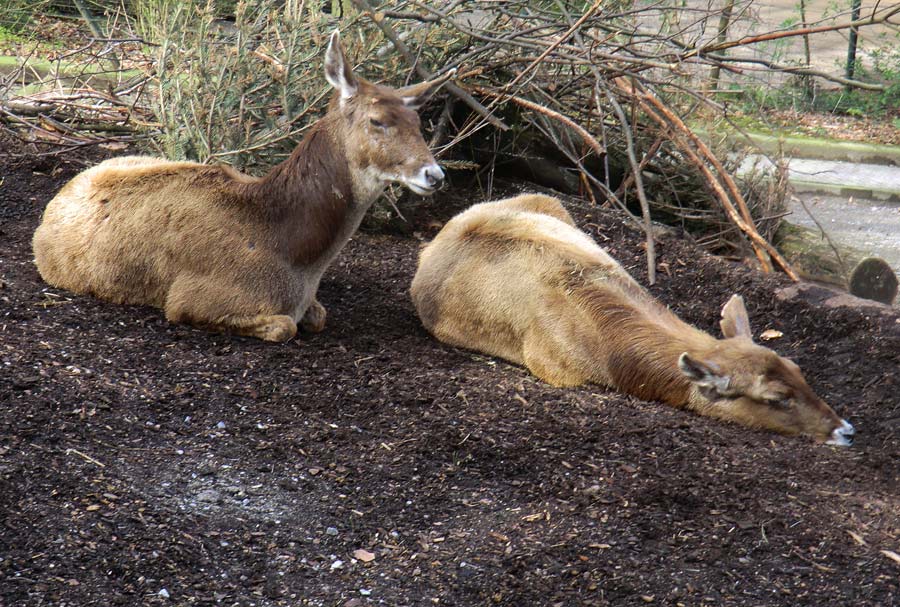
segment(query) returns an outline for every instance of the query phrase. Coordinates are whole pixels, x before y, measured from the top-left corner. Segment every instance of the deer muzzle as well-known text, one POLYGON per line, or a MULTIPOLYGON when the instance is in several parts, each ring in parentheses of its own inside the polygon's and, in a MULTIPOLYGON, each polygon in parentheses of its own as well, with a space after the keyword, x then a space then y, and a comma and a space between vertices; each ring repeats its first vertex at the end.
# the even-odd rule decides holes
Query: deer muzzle
POLYGON ((442 186, 444 181, 445 175, 442 169, 435 163, 430 163, 420 168, 414 176, 408 180, 406 184, 411 190, 417 194, 424 195, 431 194, 442 186))
POLYGON ((840 446, 851 446, 853 443, 855 431, 854 427, 848 421, 841 419, 841 425, 832 431, 830 439, 826 441, 826 444, 840 446))

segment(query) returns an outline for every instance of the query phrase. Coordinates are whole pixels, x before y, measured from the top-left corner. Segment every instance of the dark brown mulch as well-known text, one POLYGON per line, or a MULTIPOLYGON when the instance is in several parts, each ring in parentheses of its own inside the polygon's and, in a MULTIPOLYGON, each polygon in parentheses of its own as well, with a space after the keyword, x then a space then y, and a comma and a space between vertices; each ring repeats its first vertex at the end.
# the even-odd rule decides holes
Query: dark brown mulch
MULTIPOLYGON (((900 387, 897 376, 900 339, 896 317, 852 309, 823 309, 773 295, 785 281, 707 256, 675 237, 661 243, 661 282, 652 290, 690 322, 715 332, 719 308, 733 291, 745 295, 756 331, 771 328, 785 332, 772 346, 800 362, 814 388, 859 429, 856 447, 842 450, 743 429, 595 388, 553 389, 508 363, 437 344, 420 326, 407 295, 419 243, 412 238, 367 234, 357 236, 327 275, 319 296, 331 314, 326 332, 280 346, 169 325, 156 309, 113 305, 47 288, 31 263, 30 239, 46 201, 80 166, 39 161, 5 162, 0 174, 0 605, 358 605, 687 605, 894 605, 900 603, 900 566, 885 551, 900 552, 900 387)), ((637 276, 644 276, 641 237, 612 212, 578 210, 577 220, 637 276)), ((448 194, 428 205, 443 218, 479 194, 458 178, 448 194)), ((433 234, 423 219, 416 229, 433 234)))

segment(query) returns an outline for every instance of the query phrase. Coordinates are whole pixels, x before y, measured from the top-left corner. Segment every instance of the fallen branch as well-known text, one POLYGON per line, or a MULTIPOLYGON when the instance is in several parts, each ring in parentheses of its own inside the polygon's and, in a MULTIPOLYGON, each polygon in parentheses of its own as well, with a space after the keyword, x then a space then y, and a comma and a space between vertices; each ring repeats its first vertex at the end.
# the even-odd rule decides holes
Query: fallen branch
POLYGON ((571 119, 555 111, 529 100, 519 97, 473 85, 470 88, 480 94, 509 101, 527 109, 538 112, 551 118, 565 125, 575 131, 590 148, 599 156, 603 156, 606 152, 602 145, 585 129, 571 119))

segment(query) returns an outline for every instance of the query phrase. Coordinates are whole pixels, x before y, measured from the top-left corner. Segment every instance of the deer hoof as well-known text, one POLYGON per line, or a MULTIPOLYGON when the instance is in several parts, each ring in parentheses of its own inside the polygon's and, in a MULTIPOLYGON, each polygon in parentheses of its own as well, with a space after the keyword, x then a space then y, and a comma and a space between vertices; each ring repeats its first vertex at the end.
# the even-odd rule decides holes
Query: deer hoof
POLYGON ((275 342, 284 342, 289 340, 295 336, 297 332, 297 327, 293 320, 290 316, 273 316, 259 328, 258 335, 263 340, 275 342))
POLYGON ((323 306, 317 301, 313 301, 301 320, 301 327, 304 331, 316 333, 320 332, 324 329, 326 320, 327 312, 323 306))

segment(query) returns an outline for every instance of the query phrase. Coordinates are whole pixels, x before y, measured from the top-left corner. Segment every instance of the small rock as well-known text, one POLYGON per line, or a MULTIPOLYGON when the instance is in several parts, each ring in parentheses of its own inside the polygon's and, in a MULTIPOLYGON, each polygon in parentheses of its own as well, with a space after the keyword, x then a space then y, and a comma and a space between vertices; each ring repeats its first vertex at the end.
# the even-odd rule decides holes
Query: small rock
POLYGON ((641 599, 646 603, 651 603, 655 600, 655 596, 651 595, 641 595, 641 599))
POLYGON ((334 527, 327 527, 325 533, 328 535, 333 536, 337 536, 339 533, 338 529, 334 527))
POLYGON ((170 598, 170 595, 166 588, 162 588, 158 593, 158 596, 162 598, 166 599, 170 598))
POLYGON ((370 596, 372 593, 373 592, 369 589, 360 588, 359 591, 362 596, 370 596))
POLYGON ((216 503, 220 501, 221 497, 220 493, 213 489, 206 489, 197 494, 197 500, 201 502, 212 503, 216 503))
POLYGON ((330 569, 333 571, 342 568, 344 564, 342 560, 336 560, 331 564, 330 569))
POLYGON ((217 428, 220 429, 225 429, 226 427, 226 423, 225 425, 224 421, 219 421, 216 425, 217 428))

